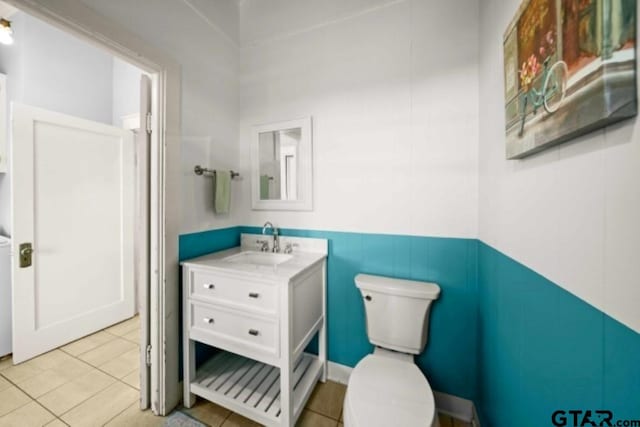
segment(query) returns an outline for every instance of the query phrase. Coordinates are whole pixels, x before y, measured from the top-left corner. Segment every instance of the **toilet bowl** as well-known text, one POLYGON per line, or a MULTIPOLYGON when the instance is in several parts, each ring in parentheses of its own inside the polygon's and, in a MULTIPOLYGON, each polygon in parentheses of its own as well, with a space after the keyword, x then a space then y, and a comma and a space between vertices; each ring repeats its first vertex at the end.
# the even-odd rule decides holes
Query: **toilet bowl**
POLYGON ((344 404, 344 420, 345 426, 361 427, 378 426, 414 426, 439 427, 433 394, 430 386, 427 380, 411 358, 406 359, 398 356, 410 356, 399 353, 394 354, 381 348, 376 348, 375 352, 361 360, 351 373, 344 404))
POLYGON ((407 427, 440 427, 435 406, 434 396, 428 381, 414 362, 414 355, 422 352, 427 342, 428 318, 431 302, 438 298, 441 289, 435 284, 359 274, 355 281, 363 296, 367 321, 367 332, 369 339, 376 347, 373 354, 368 355, 359 362, 351 373, 344 402, 344 423, 346 427, 402 426, 407 427))

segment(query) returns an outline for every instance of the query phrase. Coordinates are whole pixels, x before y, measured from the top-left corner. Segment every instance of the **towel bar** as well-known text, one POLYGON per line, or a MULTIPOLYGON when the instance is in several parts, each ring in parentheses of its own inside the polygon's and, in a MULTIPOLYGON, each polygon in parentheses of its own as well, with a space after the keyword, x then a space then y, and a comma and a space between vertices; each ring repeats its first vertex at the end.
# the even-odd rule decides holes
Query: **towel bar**
MULTIPOLYGON (((195 174, 198 175, 213 176, 217 173, 215 169, 210 169, 201 167, 200 165, 196 165, 194 169, 195 174)), ((230 170, 231 178, 233 179, 240 176, 240 174, 239 173, 232 170, 230 170)))

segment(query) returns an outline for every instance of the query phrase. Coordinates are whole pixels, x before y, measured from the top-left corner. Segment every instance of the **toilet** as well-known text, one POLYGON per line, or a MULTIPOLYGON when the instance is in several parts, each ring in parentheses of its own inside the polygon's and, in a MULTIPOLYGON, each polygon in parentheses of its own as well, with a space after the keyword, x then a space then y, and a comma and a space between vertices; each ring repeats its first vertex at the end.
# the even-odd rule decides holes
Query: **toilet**
POLYGON ((355 276, 356 286, 360 289, 365 305, 367 332, 369 341, 376 346, 374 352, 360 361, 353 370, 349 379, 344 404, 344 426, 351 427, 399 426, 408 427, 440 427, 438 420, 433 393, 427 380, 414 361, 414 357, 424 350, 427 340, 430 307, 432 302, 438 298, 441 290, 437 284, 362 274, 355 276))

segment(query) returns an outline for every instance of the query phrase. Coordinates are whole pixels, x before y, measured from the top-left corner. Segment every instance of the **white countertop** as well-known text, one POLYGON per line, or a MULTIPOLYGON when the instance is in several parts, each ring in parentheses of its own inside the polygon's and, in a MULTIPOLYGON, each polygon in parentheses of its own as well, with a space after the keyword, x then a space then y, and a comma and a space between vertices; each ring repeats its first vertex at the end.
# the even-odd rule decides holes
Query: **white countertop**
POLYGON ((306 252, 300 251, 291 253, 292 258, 279 264, 272 266, 267 266, 234 262, 229 261, 224 259, 242 252, 242 248, 239 246, 230 249, 209 254, 199 257, 183 261, 180 265, 192 267, 212 269, 217 271, 231 273, 246 277, 288 281, 294 278, 303 272, 308 268, 322 261, 326 258, 326 254, 322 253, 306 252))

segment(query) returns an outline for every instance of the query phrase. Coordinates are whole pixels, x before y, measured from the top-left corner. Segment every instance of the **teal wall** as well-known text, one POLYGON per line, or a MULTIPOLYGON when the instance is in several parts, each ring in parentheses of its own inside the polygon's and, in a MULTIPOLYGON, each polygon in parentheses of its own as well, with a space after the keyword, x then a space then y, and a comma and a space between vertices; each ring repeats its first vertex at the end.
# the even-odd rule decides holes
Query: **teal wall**
MULTIPOLYGON (((640 335, 531 270, 476 239, 464 239, 283 229, 283 235, 322 238, 329 240, 328 281, 328 350, 329 360, 352 367, 373 349, 367 340, 362 300, 352 279, 359 272, 437 282, 442 288, 441 298, 434 303, 431 315, 429 342, 426 351, 416 359, 435 390, 474 400, 485 427, 534 427, 551 426, 550 415, 557 409, 611 409, 617 419, 640 419, 640 335)), ((184 259, 239 245, 239 233, 260 233, 262 229, 254 227, 235 227, 180 236, 180 258, 184 259)))
POLYGON ((240 234, 239 227, 231 227, 229 228, 179 235, 179 260, 181 261, 214 252, 232 248, 240 245, 240 234))
MULTIPOLYGON (((353 279, 359 272, 436 282, 442 287, 442 296, 434 305, 431 313, 430 334, 427 350, 416 359, 434 389, 473 400, 477 399, 477 345, 476 322, 477 314, 476 279, 477 241, 473 239, 458 239, 283 229, 281 234, 290 236, 323 238, 329 241, 327 305, 328 313, 328 354, 329 360, 352 367, 373 349, 367 339, 363 303, 353 279)), ((260 233, 262 229, 254 227, 236 227, 180 236, 180 260, 239 245, 239 233, 260 233)), ((200 354, 207 354, 201 348, 200 354)))
POLYGON ((480 398, 478 404, 484 426, 499 427, 532 427, 551 426, 551 414, 557 409, 605 409, 613 411, 615 419, 640 419, 640 335, 526 267, 480 241, 478 250, 479 258, 478 282, 479 296, 479 370, 480 398))

